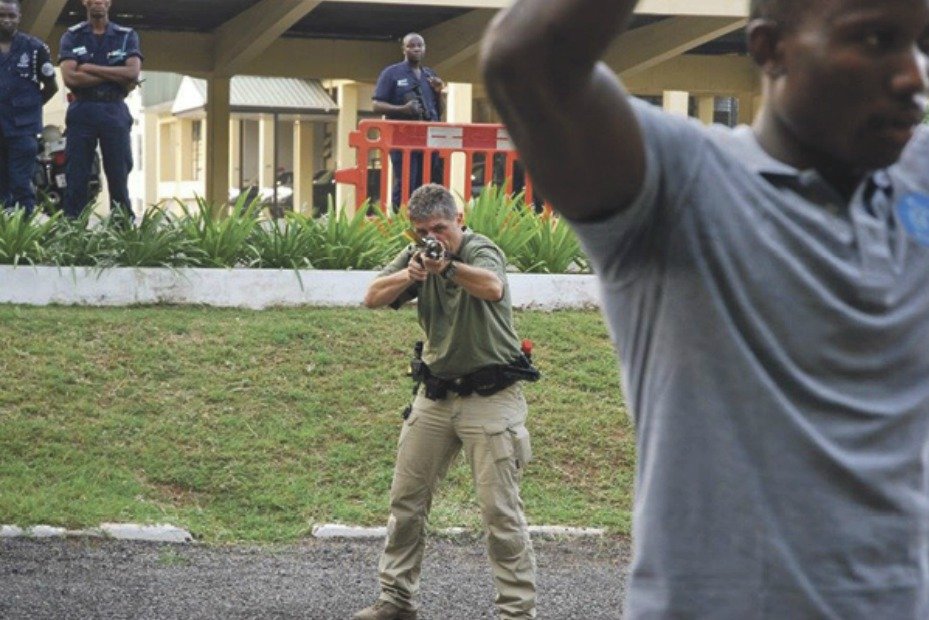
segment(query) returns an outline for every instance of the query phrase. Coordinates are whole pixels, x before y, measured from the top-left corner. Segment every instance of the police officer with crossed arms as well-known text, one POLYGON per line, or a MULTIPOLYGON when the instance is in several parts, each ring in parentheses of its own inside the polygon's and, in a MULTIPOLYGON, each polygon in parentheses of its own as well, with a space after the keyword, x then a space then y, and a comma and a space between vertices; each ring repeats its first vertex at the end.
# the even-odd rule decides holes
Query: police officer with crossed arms
POLYGON ((42 129, 42 107, 58 90, 49 49, 41 40, 18 31, 21 15, 20 0, 0 0, 0 202, 6 210, 11 211, 16 207, 21 207, 30 215, 34 209, 36 200, 32 181, 38 147, 37 135, 42 129))
POLYGON ((111 201, 111 212, 123 214, 129 222, 134 218, 128 193, 128 177, 133 165, 130 140, 130 133, 133 120, 123 99, 139 84, 142 60, 138 35, 133 29, 115 24, 108 19, 112 0, 81 0, 87 12, 87 20, 68 29, 60 41, 59 62, 64 82, 75 96, 67 111, 67 187, 64 203, 64 213, 71 218, 78 218, 88 203, 88 185, 96 147, 99 142, 103 158, 103 165, 111 201))

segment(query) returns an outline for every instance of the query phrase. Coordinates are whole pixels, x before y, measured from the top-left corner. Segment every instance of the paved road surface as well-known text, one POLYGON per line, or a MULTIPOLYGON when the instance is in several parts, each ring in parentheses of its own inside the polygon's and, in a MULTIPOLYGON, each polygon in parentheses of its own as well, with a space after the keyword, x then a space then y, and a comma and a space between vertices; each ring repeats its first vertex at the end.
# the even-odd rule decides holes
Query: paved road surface
MULTIPOLYGON (((6 620, 175 619, 291 619, 324 620, 349 618, 355 610, 372 602, 377 594, 376 567, 380 541, 313 540, 287 547, 214 547, 85 539, 0 539, 0 617, 6 620)), ((540 620, 607 620, 621 618, 622 576, 629 558, 629 542, 623 539, 536 540, 540 620)), ((483 542, 459 541, 429 540, 424 561, 420 619, 425 620, 476 620, 493 618, 491 577, 483 542)))

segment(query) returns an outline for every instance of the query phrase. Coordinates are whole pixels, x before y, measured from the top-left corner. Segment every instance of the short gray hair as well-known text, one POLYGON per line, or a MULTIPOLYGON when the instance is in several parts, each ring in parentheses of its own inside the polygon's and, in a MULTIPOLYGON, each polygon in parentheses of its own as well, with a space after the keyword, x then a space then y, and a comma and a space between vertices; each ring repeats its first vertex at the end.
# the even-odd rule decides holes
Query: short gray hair
POLYGON ((408 205, 410 221, 421 222, 437 217, 454 221, 458 214, 458 209, 453 196, 446 187, 431 183, 418 188, 410 197, 408 205))

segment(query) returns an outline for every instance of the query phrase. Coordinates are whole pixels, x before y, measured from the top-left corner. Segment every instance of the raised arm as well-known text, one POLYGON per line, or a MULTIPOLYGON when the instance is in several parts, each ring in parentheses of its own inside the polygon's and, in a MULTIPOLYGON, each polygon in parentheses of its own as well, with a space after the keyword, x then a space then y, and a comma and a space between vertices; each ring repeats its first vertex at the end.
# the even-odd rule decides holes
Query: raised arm
POLYGON ((484 37, 481 64, 489 93, 538 189, 560 212, 575 220, 590 220, 606 217, 628 206, 637 195, 644 179, 645 157, 641 132, 626 94, 615 74, 598 60, 615 37, 623 31, 637 0, 519 0, 496 16, 484 37))

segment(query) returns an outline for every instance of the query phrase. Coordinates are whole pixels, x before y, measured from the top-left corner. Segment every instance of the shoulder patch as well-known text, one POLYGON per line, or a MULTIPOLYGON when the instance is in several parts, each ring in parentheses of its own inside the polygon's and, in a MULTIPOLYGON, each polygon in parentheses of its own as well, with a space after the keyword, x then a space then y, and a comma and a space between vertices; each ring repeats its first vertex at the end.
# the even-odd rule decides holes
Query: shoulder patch
POLYGON ((929 246, 929 194, 922 194, 914 193, 903 197, 897 204, 898 214, 907 232, 921 245, 929 246))

